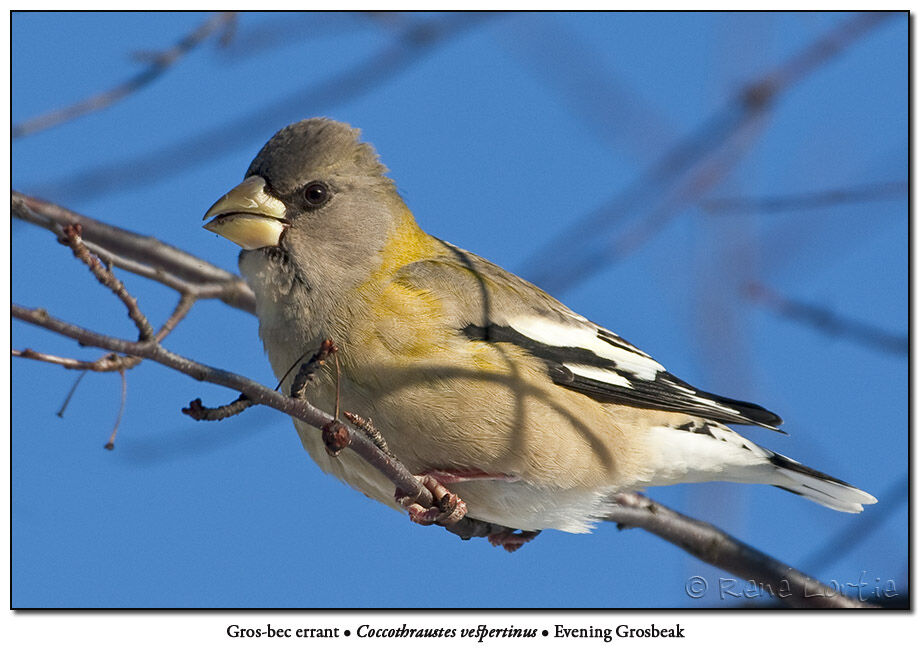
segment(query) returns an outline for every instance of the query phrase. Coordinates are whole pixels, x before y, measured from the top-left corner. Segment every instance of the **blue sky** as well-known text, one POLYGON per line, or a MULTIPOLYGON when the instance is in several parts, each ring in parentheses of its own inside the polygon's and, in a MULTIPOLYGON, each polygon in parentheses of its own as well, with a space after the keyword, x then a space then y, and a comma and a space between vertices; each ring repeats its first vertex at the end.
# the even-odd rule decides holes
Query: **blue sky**
MULTIPOLYGON (((681 203, 647 239, 616 259, 602 256, 589 277, 557 283, 581 252, 607 251, 653 213, 660 191, 606 218, 572 248, 561 247, 578 223, 625 191, 680 141, 700 131, 744 87, 853 15, 838 13, 710 13, 512 14, 473 21, 456 35, 412 52, 398 42, 412 23, 455 24, 463 15, 275 14, 244 14, 228 47, 208 41, 146 87, 108 109, 12 142, 12 185, 96 218, 172 243, 228 270, 236 270, 237 247, 200 228, 203 211, 239 180, 257 150, 279 127, 302 118, 324 114, 359 127, 380 154, 424 229, 539 282, 570 307, 638 344, 682 379, 707 390, 761 404, 783 415, 790 436, 743 428, 756 442, 862 487, 882 500, 860 517, 840 514, 770 487, 717 484, 655 488, 648 493, 828 582, 889 581, 907 590, 908 359, 783 318, 746 298, 742 289, 749 281, 904 337, 908 329, 908 223, 906 195, 809 209, 720 211, 706 201, 811 194, 907 182, 907 17, 891 18, 782 93, 700 197, 681 203)), ((431 528, 422 528, 321 473, 302 450, 289 418, 263 408, 220 423, 195 423, 178 411, 193 398, 220 404, 237 396, 146 362, 129 373, 127 404, 114 452, 103 450, 120 404, 118 375, 87 375, 62 419, 54 416, 77 375, 57 367, 12 359, 12 602, 15 607, 660 607, 736 606, 739 600, 713 592, 694 600, 684 590, 693 575, 715 584, 722 574, 644 532, 601 525, 592 536, 549 531, 514 555, 431 528)), ((202 13, 17 13, 12 16, 12 123, 113 87, 142 68, 132 53, 167 48, 206 20, 202 13)), ((123 309, 45 230, 12 223, 12 300, 116 335, 133 335, 123 309)), ((165 343, 169 349, 274 385, 252 316, 204 301, 165 343)), ((99 353, 14 321, 12 346, 90 359, 99 353)), ((174 307, 175 294, 144 279, 120 273, 155 323, 174 307)))

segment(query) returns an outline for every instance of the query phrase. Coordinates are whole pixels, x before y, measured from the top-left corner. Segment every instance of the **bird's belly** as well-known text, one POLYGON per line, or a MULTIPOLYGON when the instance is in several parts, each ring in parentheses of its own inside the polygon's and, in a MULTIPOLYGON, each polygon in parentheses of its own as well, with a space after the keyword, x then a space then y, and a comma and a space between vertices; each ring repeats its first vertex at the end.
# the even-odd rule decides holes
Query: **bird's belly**
MULTIPOLYGON (((472 518, 524 530, 558 529, 575 533, 590 532, 593 522, 608 511, 607 504, 611 489, 594 490, 586 488, 557 489, 503 476, 497 479, 479 478, 450 483, 446 486, 464 501, 472 518)), ((326 452, 319 429, 297 422, 296 427, 304 448, 323 471, 333 475, 364 494, 394 509, 400 509, 394 497, 394 485, 355 453, 347 448, 334 458, 326 452)))
MULTIPOLYGON (((373 419, 396 456, 415 474, 444 470, 478 477, 445 485, 465 501, 470 517, 517 529, 536 530, 553 528, 571 532, 589 532, 593 521, 607 512, 607 497, 626 482, 624 471, 630 472, 631 452, 605 442, 617 438, 610 435, 608 413, 598 412, 598 422, 589 416, 598 403, 555 402, 539 389, 517 390, 514 385, 493 380, 489 387, 490 401, 472 400, 468 395, 482 393, 482 386, 471 385, 465 380, 425 383, 402 387, 399 379, 390 380, 388 390, 381 384, 367 390, 345 378, 340 383, 340 408, 373 419)), ((319 430, 297 422, 301 442, 319 467, 370 497, 398 510, 392 483, 348 448, 334 458, 326 452, 319 430)), ((320 380, 307 398, 328 412, 335 410, 335 380, 320 380)), ((361 377, 366 381, 375 374, 367 364, 361 377)))

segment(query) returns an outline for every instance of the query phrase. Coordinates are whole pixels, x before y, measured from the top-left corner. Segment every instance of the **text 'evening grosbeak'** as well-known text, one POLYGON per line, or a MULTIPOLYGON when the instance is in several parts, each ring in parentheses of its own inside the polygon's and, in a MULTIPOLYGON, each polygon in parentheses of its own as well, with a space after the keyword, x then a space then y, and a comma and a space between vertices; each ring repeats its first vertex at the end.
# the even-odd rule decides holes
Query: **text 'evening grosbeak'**
MULTIPOLYGON (((259 330, 274 371, 287 395, 294 368, 330 338, 338 346, 339 398, 344 409, 372 418, 394 453, 414 474, 444 476, 474 518, 521 530, 557 529, 582 533, 607 512, 611 493, 683 482, 722 481, 772 484, 839 511, 858 512, 877 499, 839 480, 760 447, 728 428, 725 424, 753 424, 776 430, 782 419, 759 406, 703 392, 673 376, 647 354, 611 332, 583 318, 531 284, 477 256, 421 231, 370 144, 360 142, 358 130, 328 119, 310 119, 287 126, 270 139, 250 165, 243 182, 219 200, 206 214, 207 228, 242 246, 239 267, 256 294, 259 330)), ((320 467, 377 500, 397 508, 392 483, 353 452, 329 456, 318 430, 294 420, 303 445, 320 467)), ((337 371, 329 362, 309 385, 306 399, 331 413, 337 400, 337 371)))

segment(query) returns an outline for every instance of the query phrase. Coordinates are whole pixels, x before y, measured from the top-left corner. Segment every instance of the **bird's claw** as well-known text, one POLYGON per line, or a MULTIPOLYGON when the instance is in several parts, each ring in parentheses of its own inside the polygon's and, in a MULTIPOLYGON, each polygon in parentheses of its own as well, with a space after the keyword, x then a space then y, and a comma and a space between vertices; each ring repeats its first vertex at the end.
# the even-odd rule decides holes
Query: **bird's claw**
POLYGON ((451 492, 433 477, 429 475, 416 476, 433 495, 433 506, 426 507, 416 502, 415 497, 402 494, 398 492, 395 496, 397 500, 407 511, 411 520, 416 523, 422 525, 438 524, 444 526, 449 526, 461 520, 467 514, 467 506, 457 495, 451 492))
POLYGON ((513 531, 505 531, 492 534, 487 536, 488 541, 494 546, 500 546, 508 552, 514 552, 528 542, 536 537, 540 532, 540 530, 534 531, 526 531, 522 530, 517 532, 513 531))

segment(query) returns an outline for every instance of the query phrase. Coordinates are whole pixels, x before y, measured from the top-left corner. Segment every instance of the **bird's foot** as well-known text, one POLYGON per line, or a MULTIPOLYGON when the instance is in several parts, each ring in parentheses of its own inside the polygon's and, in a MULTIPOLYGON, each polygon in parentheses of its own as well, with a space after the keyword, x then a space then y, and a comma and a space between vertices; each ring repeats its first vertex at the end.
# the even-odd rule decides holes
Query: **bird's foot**
POLYGON ((433 506, 426 507, 416 502, 414 497, 405 495, 398 491, 395 495, 396 500, 406 509, 412 521, 422 525, 438 524, 444 526, 452 525, 462 519, 467 514, 467 506, 460 498, 450 491, 433 476, 426 474, 416 476, 433 495, 433 506))
POLYGON ((494 546, 500 546, 508 552, 514 552, 528 542, 536 537, 540 532, 540 530, 534 531, 512 531, 510 530, 491 534, 487 536, 488 541, 494 546))

